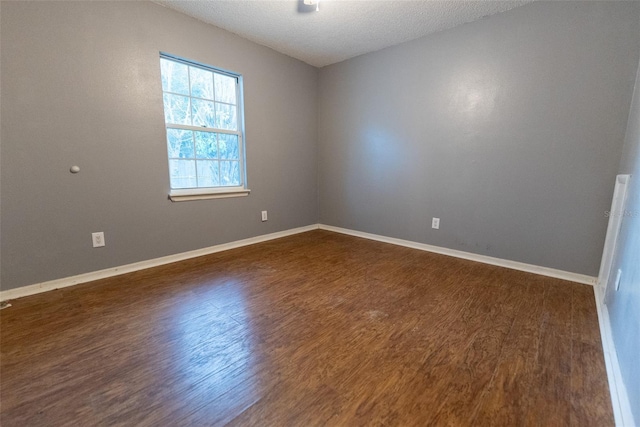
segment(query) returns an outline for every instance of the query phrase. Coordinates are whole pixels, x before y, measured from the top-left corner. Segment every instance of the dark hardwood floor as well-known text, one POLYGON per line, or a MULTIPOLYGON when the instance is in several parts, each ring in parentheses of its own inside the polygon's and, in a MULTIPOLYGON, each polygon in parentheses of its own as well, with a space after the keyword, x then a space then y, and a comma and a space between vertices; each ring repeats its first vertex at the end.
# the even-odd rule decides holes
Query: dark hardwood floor
POLYGON ((1 426, 116 425, 167 426, 198 425, 278 426, 437 425, 466 426, 605 426, 613 423, 592 287, 323 231, 311 232, 12 301, 13 307, 0 311, 0 422, 1 426))

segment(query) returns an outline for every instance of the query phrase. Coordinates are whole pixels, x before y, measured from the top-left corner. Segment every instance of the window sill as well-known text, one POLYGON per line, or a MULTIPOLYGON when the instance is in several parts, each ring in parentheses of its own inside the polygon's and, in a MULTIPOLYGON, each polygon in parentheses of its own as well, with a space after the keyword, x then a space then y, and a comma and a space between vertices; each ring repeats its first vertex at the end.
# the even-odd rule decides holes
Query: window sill
POLYGON ((231 189, 218 189, 214 190, 208 189, 182 190, 172 190, 169 195, 169 199, 173 202, 177 202, 223 198, 238 197, 248 196, 251 190, 247 189, 240 189, 235 188, 231 189))

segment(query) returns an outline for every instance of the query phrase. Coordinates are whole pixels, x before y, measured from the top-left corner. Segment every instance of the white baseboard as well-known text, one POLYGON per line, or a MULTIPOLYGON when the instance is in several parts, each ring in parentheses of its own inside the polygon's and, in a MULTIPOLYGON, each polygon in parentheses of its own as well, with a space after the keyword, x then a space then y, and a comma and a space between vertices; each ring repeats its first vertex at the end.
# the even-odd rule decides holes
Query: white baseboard
MULTIPOLYGON (((570 272, 456 250, 395 238, 321 224, 311 225, 277 232, 172 255, 54 280, 0 292, 0 301, 10 300, 101 279, 163 265, 201 256, 254 244, 313 230, 320 229, 392 244, 498 266, 595 286, 597 278, 570 272)), ((594 291, 606 366, 616 425, 624 427, 631 427, 635 426, 630 404, 622 378, 615 348, 612 340, 611 331, 607 309, 603 302, 602 294, 597 286, 594 291)))
POLYGON ((607 306, 604 303, 603 295, 598 286, 594 292, 601 336, 609 386, 616 427, 633 427, 637 426, 634 419, 629 398, 624 384, 615 346, 613 340, 612 333, 607 306))
POLYGON ((245 239, 218 245, 181 253, 101 270, 64 278, 53 280, 4 291, 0 291, 0 301, 10 300, 79 284, 150 268, 201 256, 271 240, 317 229, 320 227, 317 223, 311 225, 277 232, 245 239))
POLYGON ((407 247, 451 256, 469 260, 542 275, 591 285, 595 284, 597 278, 589 276, 502 259, 405 240, 378 235, 321 224, 315 224, 307 226, 273 233, 177 254, 87 273, 40 283, 0 292, 0 301, 10 300, 101 279, 154 267, 201 256, 284 237, 320 228, 325 230, 407 247))
MULTIPOLYGON (((542 275, 590 285, 596 285, 598 278, 590 276, 513 261, 496 258, 399 239, 337 227, 320 224, 319 228, 325 230, 407 247, 503 267, 542 275)), ((603 303, 603 293, 600 286, 594 286, 594 291, 608 381, 616 426, 623 427, 636 427, 630 403, 622 377, 615 347, 613 343, 607 308, 603 303)))
POLYGON ((378 241, 421 250, 455 257, 483 263, 537 274, 589 285, 595 285, 597 278, 590 276, 570 272, 513 261, 456 250, 400 239, 383 236, 369 233, 320 224, 320 229, 378 241))

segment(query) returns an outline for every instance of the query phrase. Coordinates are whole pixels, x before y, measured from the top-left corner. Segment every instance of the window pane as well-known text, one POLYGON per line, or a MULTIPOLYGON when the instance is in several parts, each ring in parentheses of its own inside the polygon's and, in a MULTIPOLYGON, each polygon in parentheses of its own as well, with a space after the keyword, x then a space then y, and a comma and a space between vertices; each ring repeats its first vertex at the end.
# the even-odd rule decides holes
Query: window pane
POLYGON ((191 96, 209 99, 213 100, 214 89, 213 88, 213 73, 199 68, 189 67, 191 88, 191 96))
POLYGON ((233 104, 237 104, 236 99, 236 79, 234 78, 219 74, 215 74, 215 100, 221 102, 233 104))
POLYGON ((198 177, 198 187, 212 187, 220 185, 219 174, 219 170, 218 161, 200 160, 202 161, 197 161, 198 177))
POLYGON ((164 99, 165 123, 182 124, 191 124, 191 118, 189 104, 189 97, 167 94, 162 95, 164 99))
POLYGON ((163 91, 167 91, 187 95, 189 94, 188 73, 188 67, 189 66, 162 58, 161 61, 161 71, 163 91))
POLYGON ((241 186, 244 178, 241 174, 244 168, 241 144, 242 135, 238 132, 242 127, 238 110, 242 100, 238 99, 241 78, 216 69, 190 62, 161 57, 160 59, 165 117, 171 188, 176 189, 241 186))
POLYGON ((218 150, 216 136, 217 134, 210 132, 194 132, 195 136, 196 153, 196 157, 200 159, 216 159, 218 156, 218 150))
POLYGON ((194 145, 192 132, 187 130, 175 129, 167 128, 167 135, 169 158, 194 158, 194 145))
POLYGON ((237 126, 236 107, 231 105, 216 103, 216 127, 221 129, 232 130, 237 130, 237 126))
POLYGON ((219 154, 221 159, 232 159, 237 160, 239 159, 238 136, 236 135, 219 134, 219 154))
POLYGON ((240 180, 239 165, 238 161, 220 161, 220 185, 225 186, 235 186, 240 185, 240 180))
POLYGON ((191 160, 169 160, 171 187, 175 189, 180 188, 193 188, 197 187, 195 168, 195 161, 191 160))
POLYGON ((215 115, 214 104, 213 102, 196 99, 192 99, 193 123, 194 126, 198 126, 215 127, 215 115))

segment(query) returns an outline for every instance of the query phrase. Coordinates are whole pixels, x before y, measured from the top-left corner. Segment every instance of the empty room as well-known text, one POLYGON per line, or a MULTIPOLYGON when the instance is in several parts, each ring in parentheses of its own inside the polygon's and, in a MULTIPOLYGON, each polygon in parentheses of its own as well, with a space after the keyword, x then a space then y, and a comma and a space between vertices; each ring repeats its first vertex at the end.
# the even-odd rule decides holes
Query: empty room
POLYGON ((640 1, 437 1, 387 0, 0 1, 0 426, 372 426, 640 426, 640 106, 640 1))

